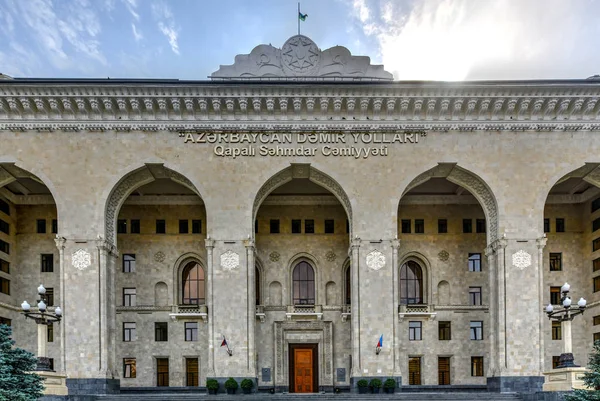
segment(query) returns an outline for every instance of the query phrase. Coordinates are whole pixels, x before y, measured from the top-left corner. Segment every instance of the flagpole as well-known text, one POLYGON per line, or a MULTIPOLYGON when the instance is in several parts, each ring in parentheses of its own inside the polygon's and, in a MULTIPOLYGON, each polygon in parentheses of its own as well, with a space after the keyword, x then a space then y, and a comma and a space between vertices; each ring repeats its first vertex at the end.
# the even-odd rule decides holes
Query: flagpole
POLYGON ((298 35, 300 35, 300 16, 299 18, 300 14, 300 2, 298 2, 298 13, 297 17, 298 23, 298 35))

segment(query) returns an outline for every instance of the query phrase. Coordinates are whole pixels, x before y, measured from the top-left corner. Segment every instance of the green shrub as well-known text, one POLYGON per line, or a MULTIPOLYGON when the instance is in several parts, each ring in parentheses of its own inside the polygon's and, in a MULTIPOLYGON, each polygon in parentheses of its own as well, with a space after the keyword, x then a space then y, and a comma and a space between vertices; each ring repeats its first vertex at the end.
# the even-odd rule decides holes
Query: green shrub
POLYGON ((368 387, 368 383, 369 384, 367 380, 365 379, 361 379, 357 382, 357 386, 360 387, 368 387))
POLYGON ((251 389, 254 387, 254 383, 252 380, 248 379, 242 379, 240 387, 243 389, 251 389))
POLYGON ((234 390, 238 388, 238 384, 236 380, 230 377, 225 383, 224 385, 226 389, 230 389, 234 390))
POLYGON ((207 379, 206 384, 207 389, 212 390, 218 390, 219 388, 219 384, 217 380, 215 379, 207 379))
POLYGON ((376 388, 381 388, 382 384, 382 383, 380 379, 375 378, 371 380, 369 384, 369 387, 376 388))
POLYGON ((386 388, 395 388, 396 386, 396 381, 394 379, 388 378, 390 379, 385 380, 383 387, 386 388))

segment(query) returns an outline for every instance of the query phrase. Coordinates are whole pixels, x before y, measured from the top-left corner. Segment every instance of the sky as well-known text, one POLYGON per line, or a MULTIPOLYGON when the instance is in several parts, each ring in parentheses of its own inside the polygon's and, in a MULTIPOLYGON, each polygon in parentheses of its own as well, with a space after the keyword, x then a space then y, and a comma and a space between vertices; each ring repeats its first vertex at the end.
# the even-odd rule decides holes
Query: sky
MULTIPOLYGON (((301 33, 309 37, 323 50, 336 45, 346 46, 354 55, 370 56, 373 64, 381 64, 399 80, 443 80, 447 81, 521 79, 579 79, 600 73, 600 0, 302 0, 301 11, 309 16, 301 23, 301 33)), ((15 77, 80 78, 152 78, 204 80, 222 64, 232 64, 236 54, 248 54, 257 44, 270 44, 280 48, 290 36, 297 34, 297 1, 284 0, 0 0, 0 72, 15 77)))

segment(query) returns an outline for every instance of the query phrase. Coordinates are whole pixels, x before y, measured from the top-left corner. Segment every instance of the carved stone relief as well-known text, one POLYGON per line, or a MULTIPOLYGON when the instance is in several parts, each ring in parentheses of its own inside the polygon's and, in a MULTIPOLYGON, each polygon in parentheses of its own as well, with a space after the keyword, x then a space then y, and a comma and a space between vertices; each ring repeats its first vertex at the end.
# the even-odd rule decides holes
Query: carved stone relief
POLYGON ((240 255, 230 250, 227 251, 220 255, 220 261, 221 267, 225 270, 232 270, 238 268, 240 264, 240 255))
POLYGON ((386 259, 384 254, 377 250, 375 250, 366 255, 366 263, 369 268, 373 270, 379 270, 385 266, 386 264, 386 259))
POLYGON ((154 258, 155 261, 160 263, 164 262, 165 258, 165 254, 161 251, 159 251, 155 253, 154 258))
POLYGON ((531 257, 531 255, 525 251, 521 250, 518 251, 512 255, 512 264, 516 267, 522 270, 528 267, 532 264, 531 257))
POLYGON ((333 262, 336 258, 336 254, 332 251, 328 251, 326 254, 326 260, 330 262, 333 262))
POLYGON ((274 251, 273 251, 269 254, 269 258, 272 262, 276 262, 280 260, 280 254, 278 252, 274 251))
POLYGON ((438 257, 440 261, 447 262, 449 259, 449 254, 447 251, 443 250, 438 253, 438 257))
POLYGON ((78 250, 72 254, 72 265, 79 270, 83 270, 90 266, 91 264, 91 254, 87 251, 83 249, 78 250))

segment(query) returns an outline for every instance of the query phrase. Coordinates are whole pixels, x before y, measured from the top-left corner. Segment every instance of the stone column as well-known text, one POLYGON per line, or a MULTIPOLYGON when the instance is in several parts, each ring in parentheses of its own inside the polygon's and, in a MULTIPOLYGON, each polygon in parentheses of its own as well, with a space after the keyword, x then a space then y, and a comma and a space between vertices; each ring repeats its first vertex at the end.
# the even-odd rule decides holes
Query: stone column
POLYGON ((399 279, 398 275, 399 271, 399 254, 400 240, 394 239, 391 243, 393 252, 392 253, 392 268, 393 280, 392 286, 394 315, 393 326, 393 340, 392 344, 393 368, 394 376, 398 377, 402 377, 398 349, 400 341, 399 340, 399 322, 397 317, 396 319, 397 310, 396 310, 400 302, 399 291, 399 279))
MULTIPOLYGON (((543 257, 544 251, 547 241, 545 234, 544 237, 537 239, 538 254, 537 254, 539 270, 540 271, 539 276, 538 284, 539 298, 539 305, 543 307, 544 303, 543 295, 544 293, 544 277, 543 272, 544 262, 543 257)), ((544 313, 539 313, 539 354, 540 364, 539 368, 541 373, 545 372, 544 342, 544 323, 543 321, 545 317, 544 313)))
POLYGON ((214 242, 209 235, 205 241, 205 246, 207 251, 206 281, 206 303, 208 310, 208 362, 207 377, 213 377, 215 372, 214 367, 214 334, 213 291, 212 282, 213 284, 213 256, 214 242))
MULTIPOLYGON (((64 251, 66 239, 57 235, 55 241, 57 247, 59 251, 59 257, 58 261, 60 276, 59 275, 60 295, 60 303, 64 306, 65 298, 65 274, 64 251)), ((63 315, 60 331, 60 360, 61 372, 66 372, 65 341, 65 331, 66 323, 63 315)))
POLYGON ((247 355, 248 361, 248 377, 257 377, 255 346, 255 335, 256 313, 256 299, 255 276, 255 242, 249 239, 243 242, 246 248, 247 270, 247 281, 248 297, 247 301, 248 305, 247 329, 248 335, 248 351, 247 355))
POLYGON ((361 375, 360 356, 360 332, 359 299, 359 261, 360 239, 357 237, 352 240, 350 249, 351 259, 351 321, 352 329, 351 333, 352 343, 352 377, 357 377, 361 375))
POLYGON ((490 347, 490 360, 488 364, 488 369, 487 376, 491 377, 500 376, 501 364, 500 347, 500 341, 504 339, 504 319, 504 308, 503 306, 505 289, 503 276, 504 266, 504 252, 506 245, 506 239, 500 239, 489 244, 485 251, 488 263, 490 292, 489 296, 490 314, 490 327, 488 331, 490 347))

